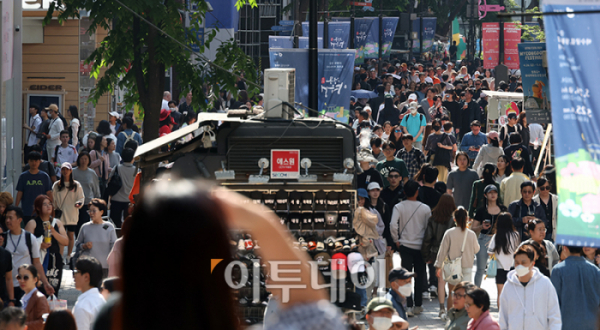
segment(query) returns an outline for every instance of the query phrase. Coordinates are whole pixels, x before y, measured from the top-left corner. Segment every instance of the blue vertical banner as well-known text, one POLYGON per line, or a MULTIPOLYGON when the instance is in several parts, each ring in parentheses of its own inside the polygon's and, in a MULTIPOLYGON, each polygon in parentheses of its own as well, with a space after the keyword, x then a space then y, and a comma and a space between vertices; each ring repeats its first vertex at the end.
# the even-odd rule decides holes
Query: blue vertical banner
POLYGON ((360 64, 364 63, 364 59, 376 58, 378 57, 379 27, 379 18, 357 18, 354 20, 355 36, 354 46, 356 50, 356 56, 355 63, 360 64))
POLYGON ((391 53, 391 49, 394 37, 399 19, 398 17, 382 17, 383 29, 383 44, 382 55, 384 58, 389 57, 391 53))
MULTIPOLYGON (((413 31, 420 31, 422 36, 423 44, 423 52, 429 52, 433 51, 435 32, 436 30, 437 18, 433 17, 425 17, 421 20, 423 21, 423 26, 420 26, 420 19, 416 19, 412 21, 413 31)), ((420 53, 420 41, 420 39, 413 40, 413 53, 418 54, 420 53)))
POLYGON ((318 58, 320 83, 319 92, 319 108, 320 114, 337 120, 347 124, 349 120, 349 112, 353 73, 355 52, 354 50, 321 50, 318 58))
POLYGON ((329 40, 328 47, 330 49, 348 49, 349 44, 350 32, 350 22, 328 22, 328 36, 329 40))
POLYGON ((280 49, 275 48, 269 49, 270 67, 273 68, 295 68, 296 72, 295 76, 296 80, 295 85, 295 101, 301 103, 306 106, 308 106, 308 49, 280 49))
MULTIPOLYGON (((302 33, 304 37, 309 37, 309 22, 302 22, 302 33)), ((318 22, 318 27, 317 31, 318 35, 319 38, 323 38, 323 34, 324 24, 323 22, 318 22)))
MULTIPOLYGON (((298 48, 303 49, 308 49, 309 47, 309 37, 298 37, 298 48)), ((318 39, 317 37, 317 43, 318 49, 323 49, 323 38, 319 37, 318 39)))
MULTIPOLYGON (((325 49, 319 51, 318 57, 319 83, 319 94, 318 98, 319 110, 320 115, 332 118, 344 123, 348 123, 353 69, 354 67, 355 50, 333 50, 325 49)), ((303 104, 308 105, 308 64, 308 49, 278 49, 274 48, 269 50, 270 64, 271 68, 296 68, 295 101, 303 104)))
POLYGON ((600 247, 600 96, 595 90, 600 70, 600 35, 594 27, 600 19, 600 14, 575 14, 580 11, 600 11, 600 1, 579 2, 568 0, 544 0, 542 12, 559 12, 568 14, 544 16, 552 112, 557 185, 559 199, 556 243, 566 245, 600 247))
POLYGON ((527 114, 527 119, 528 123, 535 123, 546 124, 551 122, 550 104, 548 79, 545 68, 543 66, 543 59, 546 48, 546 43, 539 43, 529 42, 527 43, 519 43, 518 48, 521 74, 524 93, 524 100, 523 107, 527 114))
POLYGON ((269 48, 294 48, 293 45, 293 37, 285 36, 269 36, 269 48))

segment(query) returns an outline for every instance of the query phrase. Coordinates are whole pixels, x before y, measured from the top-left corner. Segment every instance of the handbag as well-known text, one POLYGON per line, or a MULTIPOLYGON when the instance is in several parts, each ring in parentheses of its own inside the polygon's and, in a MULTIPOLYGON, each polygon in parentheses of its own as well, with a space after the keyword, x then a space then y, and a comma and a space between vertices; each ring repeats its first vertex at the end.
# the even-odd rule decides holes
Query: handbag
POLYGON ((486 273, 487 277, 494 278, 492 277, 496 277, 497 273, 497 260, 495 254, 493 254, 490 259, 486 273))
POLYGON ((107 186, 104 192, 110 196, 113 196, 118 193, 122 186, 123 185, 122 180, 119 174, 118 170, 120 165, 119 165, 115 168, 115 172, 108 182, 107 186))
POLYGON ((58 310, 66 310, 67 308, 67 300, 58 299, 55 295, 52 295, 47 298, 48 306, 51 311, 58 310))
POLYGON ((467 237, 468 233, 468 229, 465 229, 465 233, 461 249, 461 255, 457 258, 450 261, 446 258, 444 262, 443 269, 443 278, 448 284, 455 285, 461 282, 463 278, 462 269, 462 255, 464 250, 467 237))

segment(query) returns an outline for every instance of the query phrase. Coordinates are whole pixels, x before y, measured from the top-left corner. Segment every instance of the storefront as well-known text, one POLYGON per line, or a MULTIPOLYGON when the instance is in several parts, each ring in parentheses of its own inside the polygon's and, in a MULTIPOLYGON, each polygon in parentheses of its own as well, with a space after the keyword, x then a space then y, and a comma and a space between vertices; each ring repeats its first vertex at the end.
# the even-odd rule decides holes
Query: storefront
POLYGON ((95 128, 100 120, 107 120, 110 107, 110 100, 108 95, 102 97, 96 106, 88 102, 89 91, 95 86, 96 80, 89 77, 91 65, 85 65, 84 61, 94 50, 99 42, 106 36, 107 32, 102 29, 91 35, 86 32, 90 24, 84 12, 81 19, 69 19, 60 24, 57 19, 53 19, 48 25, 43 26, 43 19, 46 14, 49 1, 45 0, 21 0, 23 7, 23 33, 22 80, 24 121, 27 122, 29 106, 35 104, 41 107, 45 107, 52 103, 57 104, 62 114, 70 123, 71 117, 67 112, 69 106, 74 105, 78 108, 83 131, 86 132, 95 128))

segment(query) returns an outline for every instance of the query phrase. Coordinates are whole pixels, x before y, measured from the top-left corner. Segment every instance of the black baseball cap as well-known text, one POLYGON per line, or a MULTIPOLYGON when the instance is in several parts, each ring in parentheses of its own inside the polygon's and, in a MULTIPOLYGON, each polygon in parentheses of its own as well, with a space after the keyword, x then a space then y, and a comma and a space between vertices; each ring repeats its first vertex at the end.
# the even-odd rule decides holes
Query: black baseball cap
POLYGON ((512 113, 512 112, 510 113, 506 116, 510 119, 517 119, 517 117, 516 113, 512 113))
POLYGON ((415 276, 415 272, 410 272, 406 269, 401 267, 397 268, 395 268, 391 270, 388 276, 389 283, 399 279, 404 280, 411 278, 415 276))
POLYGON ((390 169, 389 170, 388 175, 392 173, 393 172, 395 172, 401 175, 400 170, 396 168, 392 168, 390 169))
POLYGON ((477 126, 481 127, 481 123, 477 120, 476 120, 472 121, 472 122, 470 126, 477 126))

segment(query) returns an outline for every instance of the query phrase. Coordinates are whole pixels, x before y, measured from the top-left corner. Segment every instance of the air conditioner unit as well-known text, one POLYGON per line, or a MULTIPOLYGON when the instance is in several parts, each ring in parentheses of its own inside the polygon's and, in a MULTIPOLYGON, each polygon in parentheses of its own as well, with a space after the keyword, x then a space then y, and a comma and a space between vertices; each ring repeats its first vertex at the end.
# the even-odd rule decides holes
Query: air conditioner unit
POLYGON ((283 104, 282 101, 293 105, 295 98, 295 68, 277 68, 273 69, 265 69, 264 82, 265 86, 264 93, 264 103, 265 117, 272 118, 279 118, 290 119, 294 117, 294 111, 288 106, 283 104))

